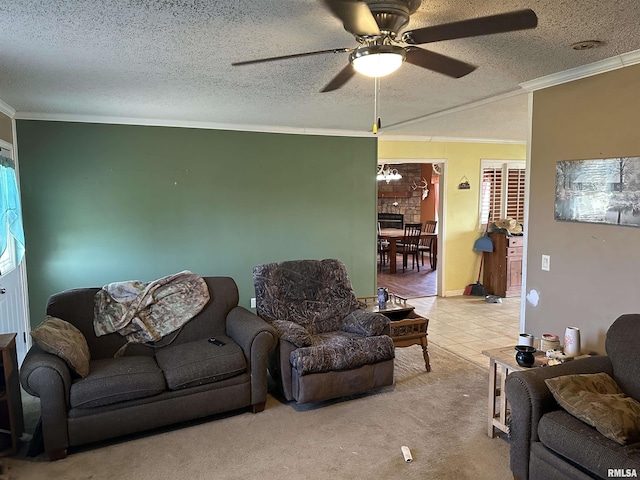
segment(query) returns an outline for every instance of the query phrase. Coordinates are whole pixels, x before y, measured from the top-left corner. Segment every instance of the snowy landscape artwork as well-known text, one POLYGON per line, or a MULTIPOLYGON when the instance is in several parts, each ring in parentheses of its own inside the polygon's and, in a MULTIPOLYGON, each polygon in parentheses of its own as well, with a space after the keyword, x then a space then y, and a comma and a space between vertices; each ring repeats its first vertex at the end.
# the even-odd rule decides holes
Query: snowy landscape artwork
POLYGON ((560 161, 556 162, 555 220, 611 224, 640 227, 640 157, 619 157, 615 158, 560 161))

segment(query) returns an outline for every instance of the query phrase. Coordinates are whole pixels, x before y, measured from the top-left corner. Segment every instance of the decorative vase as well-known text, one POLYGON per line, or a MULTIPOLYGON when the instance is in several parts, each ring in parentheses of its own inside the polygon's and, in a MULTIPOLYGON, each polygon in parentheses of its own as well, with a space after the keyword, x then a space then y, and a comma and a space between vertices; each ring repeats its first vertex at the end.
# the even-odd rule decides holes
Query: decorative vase
POLYGON ((516 362, 521 366, 525 367, 529 367, 533 366, 535 362, 535 358, 533 354, 536 350, 534 347, 525 345, 517 345, 514 349, 518 352, 516 355, 516 362))
POLYGON ((573 357, 579 355, 580 351, 580 332, 579 328, 575 327, 567 327, 565 331, 564 342, 564 352, 566 356, 573 357))

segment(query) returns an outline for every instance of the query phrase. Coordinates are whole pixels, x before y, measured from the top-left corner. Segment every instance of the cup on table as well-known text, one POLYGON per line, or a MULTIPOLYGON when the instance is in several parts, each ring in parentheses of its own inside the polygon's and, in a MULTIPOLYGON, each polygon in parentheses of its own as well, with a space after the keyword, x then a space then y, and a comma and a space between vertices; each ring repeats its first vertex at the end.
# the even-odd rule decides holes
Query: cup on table
POLYGON ((530 334, 526 333, 520 333, 518 339, 518 345, 522 345, 527 346, 534 347, 534 336, 530 334))

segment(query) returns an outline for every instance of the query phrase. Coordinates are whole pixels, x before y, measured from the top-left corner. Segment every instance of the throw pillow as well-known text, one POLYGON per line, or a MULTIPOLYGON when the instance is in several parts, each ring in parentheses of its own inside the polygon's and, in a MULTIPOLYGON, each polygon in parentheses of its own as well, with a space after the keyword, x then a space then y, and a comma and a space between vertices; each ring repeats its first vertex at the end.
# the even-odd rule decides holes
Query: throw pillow
POLYGON ((74 325, 55 317, 47 316, 44 321, 31 332, 31 335, 38 346, 45 351, 57 355, 61 358, 79 375, 83 378, 89 374, 90 351, 84 336, 74 325))
POLYGON ((561 376, 544 380, 556 400, 567 412, 597 429, 600 433, 622 445, 640 441, 640 402, 624 394, 613 379, 607 373, 581 374, 561 376))

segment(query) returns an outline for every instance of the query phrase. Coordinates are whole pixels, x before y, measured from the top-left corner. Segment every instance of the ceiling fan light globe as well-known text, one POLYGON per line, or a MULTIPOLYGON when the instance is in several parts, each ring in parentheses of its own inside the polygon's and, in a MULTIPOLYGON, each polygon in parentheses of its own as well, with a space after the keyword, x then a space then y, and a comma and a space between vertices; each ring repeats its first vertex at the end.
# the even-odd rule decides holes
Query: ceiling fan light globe
POLYGON ((373 46, 358 48, 350 55, 350 61, 352 65, 357 72, 370 77, 382 77, 391 74, 400 68, 405 58, 405 52, 403 48, 394 46, 385 45, 383 46, 373 46))

